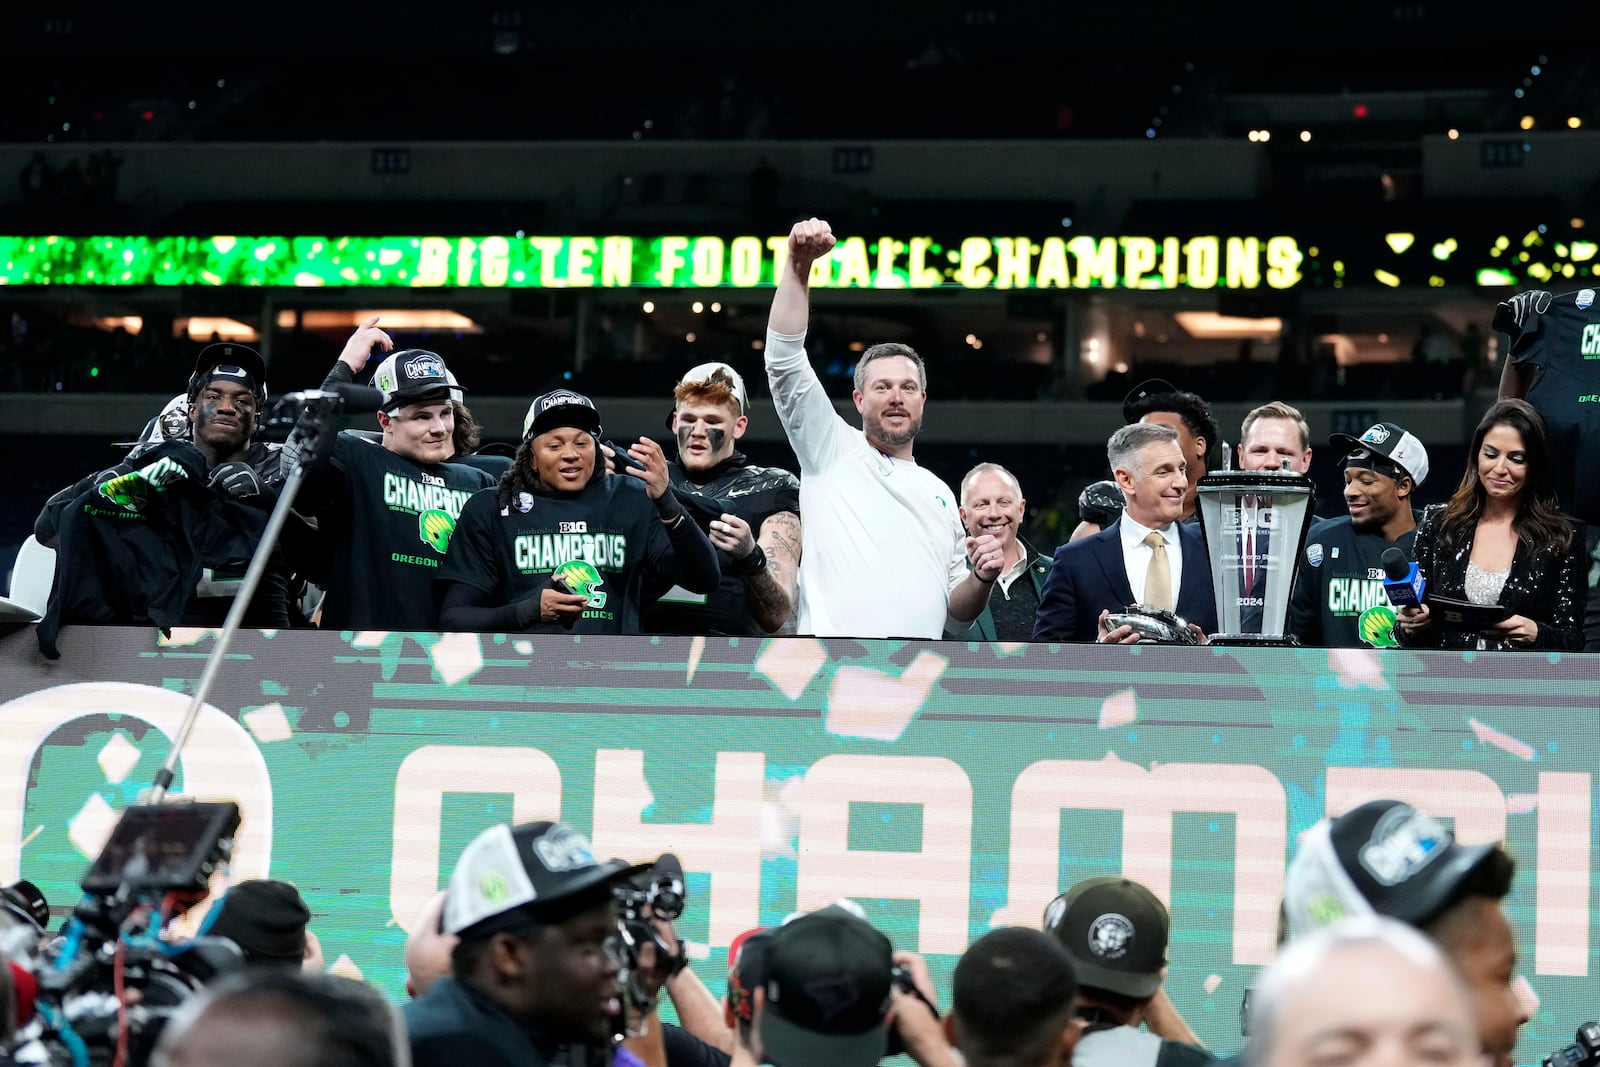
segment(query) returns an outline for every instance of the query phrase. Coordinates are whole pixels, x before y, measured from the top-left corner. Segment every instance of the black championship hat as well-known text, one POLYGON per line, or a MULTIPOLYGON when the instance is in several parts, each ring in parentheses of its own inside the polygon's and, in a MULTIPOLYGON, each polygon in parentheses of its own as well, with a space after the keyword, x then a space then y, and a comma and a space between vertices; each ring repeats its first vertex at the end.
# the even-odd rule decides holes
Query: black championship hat
POLYGON ((381 411, 391 413, 410 403, 453 399, 464 388, 453 382, 442 358, 436 353, 420 349, 408 349, 393 353, 382 362, 374 373, 372 384, 382 395, 381 411))
POLYGON ((1405 475, 1410 477, 1414 486, 1421 486, 1430 471, 1427 450, 1418 438, 1395 423, 1383 422, 1369 427, 1359 438, 1341 433, 1330 434, 1329 443, 1343 452, 1345 466, 1367 467, 1391 478, 1405 475))
POLYGON ((541 821, 514 826, 499 824, 482 832, 464 849, 451 876, 441 920, 443 933, 460 934, 472 927, 506 913, 527 907, 534 916, 549 906, 598 891, 647 868, 617 860, 597 861, 587 837, 566 823, 541 821))
POLYGON ((1303 837, 1286 874, 1284 907, 1291 934, 1297 936, 1350 915, 1381 914, 1420 928, 1434 918, 1449 904, 1462 881, 1490 858, 1497 845, 1462 846, 1439 821, 1398 800, 1374 800, 1313 826, 1303 837))
POLYGON ((251 347, 229 342, 209 344, 199 352, 189 382, 188 395, 192 400, 207 383, 220 378, 242 384, 256 396, 259 405, 265 402, 267 394, 265 364, 262 356, 251 347))
POLYGON ((1144 885, 1116 875, 1083 880, 1051 902, 1045 913, 1044 930, 1058 938, 1072 958, 1079 984, 1135 998, 1152 996, 1161 986, 1169 929, 1168 909, 1144 885))
POLYGON ((589 397, 567 389, 557 389, 535 398, 525 415, 523 426, 524 440, 559 427, 571 427, 581 429, 598 436, 601 432, 601 424, 595 404, 589 397))

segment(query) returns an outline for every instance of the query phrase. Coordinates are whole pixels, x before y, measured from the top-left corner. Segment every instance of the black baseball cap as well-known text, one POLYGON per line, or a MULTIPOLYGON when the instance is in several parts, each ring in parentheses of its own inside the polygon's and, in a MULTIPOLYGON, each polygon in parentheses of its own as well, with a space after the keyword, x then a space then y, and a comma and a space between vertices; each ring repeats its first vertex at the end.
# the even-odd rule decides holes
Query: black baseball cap
POLYGON ((597 861, 588 838, 567 823, 542 821, 518 825, 498 824, 482 832, 464 849, 452 873, 441 918, 441 930, 447 934, 472 935, 472 929, 502 915, 525 908, 536 918, 540 909, 598 891, 647 868, 618 860, 597 861))
MULTIPOLYGON (((818 1063, 837 1067, 873 1067, 888 1053, 888 1031, 885 1021, 891 998, 892 947, 888 938, 863 919, 840 907, 832 906, 794 919, 761 935, 759 964, 766 1001, 760 1023, 760 1041, 767 1062, 779 1067, 809 1067, 818 1063)), ((752 954, 747 940, 742 955, 752 954)))
POLYGON ((595 404, 589 397, 567 389, 558 389, 536 397, 525 415, 523 426, 525 440, 558 427, 573 427, 598 435, 601 431, 601 424, 595 404))
POLYGON ((436 353, 421 349, 407 349, 393 353, 382 362, 374 373, 372 384, 382 395, 381 411, 390 413, 410 403, 452 399, 453 391, 464 391, 463 387, 453 382, 443 359, 436 353))
POLYGON ((1079 984, 1141 999, 1153 995, 1161 985, 1169 932, 1169 916, 1166 907, 1147 887, 1121 876, 1103 876, 1081 881, 1052 901, 1045 911, 1044 930, 1058 938, 1073 960, 1079 984))
POLYGON ((1496 853, 1497 844, 1462 846, 1441 822, 1400 801, 1375 799, 1339 816, 1318 822, 1303 837, 1286 874, 1284 908, 1291 934, 1296 936, 1351 915, 1381 914, 1421 928, 1449 906, 1460 884, 1496 853))

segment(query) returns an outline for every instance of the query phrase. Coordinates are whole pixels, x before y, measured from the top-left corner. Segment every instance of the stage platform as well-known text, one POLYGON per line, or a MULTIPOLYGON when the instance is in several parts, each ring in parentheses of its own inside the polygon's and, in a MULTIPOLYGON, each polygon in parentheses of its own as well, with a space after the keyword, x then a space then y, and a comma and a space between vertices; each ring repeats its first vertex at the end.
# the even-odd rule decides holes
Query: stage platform
MULTIPOLYGON (((806 639, 597 638, 254 631, 238 634, 185 757, 178 789, 203 799, 236 799, 245 814, 232 875, 292 880, 310 903, 328 962, 400 995, 405 929, 470 838, 490 821, 562 817, 591 832, 598 852, 642 860, 673 850, 690 872, 691 901, 681 930, 702 948, 695 965, 720 994, 727 946, 738 932, 849 895, 903 947, 924 952, 942 977, 968 942, 995 924, 1036 925, 1057 890, 1083 877, 1121 871, 1150 885, 1173 909, 1169 994, 1213 1049, 1237 1048, 1240 994, 1272 952, 1284 867, 1299 834, 1322 815, 1377 796, 1403 798, 1452 821, 1464 841, 1504 840, 1520 863, 1510 907, 1522 975, 1541 1003, 1518 1056, 1531 1063, 1566 1043, 1600 1002, 1592 972, 1594 771, 1600 748, 1600 656, 1028 645, 806 639)), ((0 879, 32 878, 58 907, 75 902, 77 881, 117 816, 159 769, 213 641, 213 632, 66 627, 58 662, 41 658, 31 625, 0 631, 0 836, 0 879)))

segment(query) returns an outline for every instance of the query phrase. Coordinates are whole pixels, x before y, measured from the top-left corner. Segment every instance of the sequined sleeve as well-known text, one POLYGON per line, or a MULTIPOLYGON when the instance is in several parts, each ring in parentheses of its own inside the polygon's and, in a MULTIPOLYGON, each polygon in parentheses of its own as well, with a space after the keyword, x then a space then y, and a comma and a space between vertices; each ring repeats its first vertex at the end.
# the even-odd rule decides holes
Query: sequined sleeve
POLYGON ((1534 619, 1539 628, 1533 647, 1563 651, 1578 651, 1584 647, 1583 617, 1586 591, 1586 565, 1585 536, 1582 527, 1575 524, 1567 552, 1558 560, 1554 561, 1551 572, 1552 586, 1538 599, 1551 605, 1548 619, 1534 619))
MULTIPOLYGON (((1433 588, 1438 576, 1436 561, 1436 544, 1438 527, 1443 511, 1442 505, 1431 505, 1425 509, 1412 546, 1412 557, 1418 565, 1428 588, 1433 588)), ((1392 631, 1400 647, 1417 648, 1437 648, 1440 643, 1440 629, 1436 624, 1417 631, 1408 631, 1397 623, 1392 631)))

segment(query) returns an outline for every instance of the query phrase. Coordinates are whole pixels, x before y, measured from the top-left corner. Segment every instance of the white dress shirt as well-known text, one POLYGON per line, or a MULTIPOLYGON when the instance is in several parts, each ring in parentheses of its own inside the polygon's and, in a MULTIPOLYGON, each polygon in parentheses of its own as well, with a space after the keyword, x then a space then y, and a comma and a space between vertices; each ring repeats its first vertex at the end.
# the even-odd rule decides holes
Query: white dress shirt
POLYGON ((1159 532, 1166 545, 1175 609, 1182 580, 1183 557, 1176 521, 1156 531, 1132 520, 1124 510, 1119 529, 1125 568, 1136 603, 1143 603, 1145 581, 1154 549, 1143 542, 1151 532, 1159 532))

